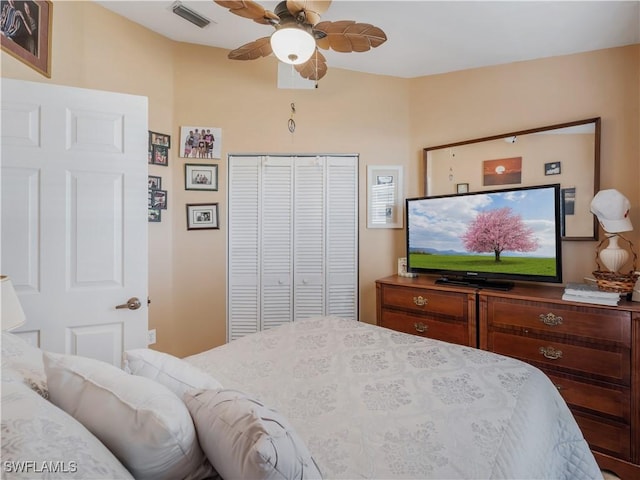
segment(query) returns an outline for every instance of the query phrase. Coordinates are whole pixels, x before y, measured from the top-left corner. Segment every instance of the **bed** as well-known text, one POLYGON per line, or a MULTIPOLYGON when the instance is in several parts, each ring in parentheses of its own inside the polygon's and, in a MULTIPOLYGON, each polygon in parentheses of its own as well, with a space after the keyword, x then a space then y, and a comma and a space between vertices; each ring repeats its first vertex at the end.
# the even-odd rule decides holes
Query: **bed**
POLYGON ((325 478, 439 478, 477 479, 502 478, 570 479, 603 478, 568 408, 552 383, 541 371, 520 361, 475 349, 401 333, 364 323, 328 317, 299 321, 237 340, 209 351, 184 359, 215 377, 227 388, 236 388, 257 397, 289 419, 308 446, 325 478))
POLYGON ((488 352, 409 335, 360 322, 332 317, 317 317, 280 326, 183 359, 149 349, 125 352, 123 370, 94 360, 40 351, 3 332, 2 344, 2 446, 3 478, 212 478, 391 479, 399 478, 440 479, 577 479, 603 478, 599 469, 566 404, 546 375, 528 364, 488 352), (27 474, 15 470, 26 460, 35 461, 27 474))

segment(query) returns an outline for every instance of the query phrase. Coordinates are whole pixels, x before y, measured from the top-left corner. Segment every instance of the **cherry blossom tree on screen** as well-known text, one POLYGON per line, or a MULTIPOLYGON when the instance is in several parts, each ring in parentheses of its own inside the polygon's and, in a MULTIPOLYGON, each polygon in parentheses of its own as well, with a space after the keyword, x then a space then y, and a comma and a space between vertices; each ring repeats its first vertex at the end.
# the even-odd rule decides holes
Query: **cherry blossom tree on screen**
POLYGON ((534 251, 538 248, 538 243, 531 228, 526 227, 520 215, 513 213, 510 207, 480 212, 470 224, 462 238, 467 251, 482 253, 494 252, 496 262, 501 262, 501 254, 504 250, 525 252, 534 251))

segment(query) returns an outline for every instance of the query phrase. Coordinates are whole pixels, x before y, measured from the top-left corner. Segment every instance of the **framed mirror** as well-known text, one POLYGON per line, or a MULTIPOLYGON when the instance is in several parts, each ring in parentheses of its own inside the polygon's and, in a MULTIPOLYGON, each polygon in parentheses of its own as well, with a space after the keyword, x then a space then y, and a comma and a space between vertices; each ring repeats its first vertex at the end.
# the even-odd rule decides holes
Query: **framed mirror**
POLYGON ((600 117, 500 134, 487 137, 424 148, 425 196, 432 196, 507 188, 519 185, 528 186, 560 183, 562 200, 562 240, 598 240, 597 220, 590 210, 591 199, 600 189, 600 117))

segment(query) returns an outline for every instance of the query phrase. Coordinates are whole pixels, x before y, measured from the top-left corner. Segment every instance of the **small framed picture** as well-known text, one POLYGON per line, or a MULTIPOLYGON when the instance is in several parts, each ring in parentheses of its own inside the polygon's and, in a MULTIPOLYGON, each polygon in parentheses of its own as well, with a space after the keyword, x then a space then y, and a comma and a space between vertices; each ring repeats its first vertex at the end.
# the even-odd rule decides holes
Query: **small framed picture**
POLYGON ((161 210, 159 209, 155 209, 149 208, 148 211, 148 222, 161 222, 161 210))
POLYGON ((459 183, 457 184, 456 185, 456 193, 468 193, 469 191, 469 184, 467 183, 459 183))
POLYGON ((149 195, 150 199, 150 203, 149 208, 154 209, 167 209, 167 190, 151 190, 149 195))
POLYGON ((151 163, 155 165, 168 166, 168 147, 160 145, 152 145, 152 154, 151 163))
POLYGON ((149 146, 155 145, 162 146, 167 148, 171 148, 171 140, 170 135, 160 133, 151 131, 149 131, 149 146))
POLYGON ((162 187, 162 180, 160 176, 148 176, 148 188, 151 190, 160 190, 162 187))
POLYGON ((187 230, 212 229, 219 229, 218 210, 218 203, 211 203, 207 204, 186 204, 187 222, 187 230))
POLYGON ((544 174, 547 175, 559 175, 561 172, 561 162, 552 162, 548 163, 544 163, 544 174))
POLYGON ((218 165, 185 164, 185 190, 195 190, 218 191, 218 165))

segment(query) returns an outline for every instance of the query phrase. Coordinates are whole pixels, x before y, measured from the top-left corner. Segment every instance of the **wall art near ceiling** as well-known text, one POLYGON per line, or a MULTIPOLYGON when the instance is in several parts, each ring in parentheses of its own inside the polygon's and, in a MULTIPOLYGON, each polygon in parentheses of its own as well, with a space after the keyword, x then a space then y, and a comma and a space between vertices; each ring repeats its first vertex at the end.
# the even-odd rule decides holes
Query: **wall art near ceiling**
POLYGON ((483 163, 483 185, 486 186, 516 184, 520 184, 522 181, 522 157, 514 157, 492 160, 485 160, 483 163))
POLYGON ((51 33, 53 1, 12 1, 2 0, 0 4, 1 18, 0 28, 1 32, 1 49, 47 77, 51 77, 51 33))
POLYGON ((187 222, 187 230, 214 229, 219 229, 218 210, 218 203, 211 203, 207 204, 186 204, 187 222))
POLYGON ((222 132, 221 128, 196 126, 182 126, 180 132, 180 143, 179 156, 183 158, 206 159, 221 159, 221 140, 222 132))
POLYGON ((218 165, 190 164, 185 164, 185 190, 193 190, 218 191, 218 165))

